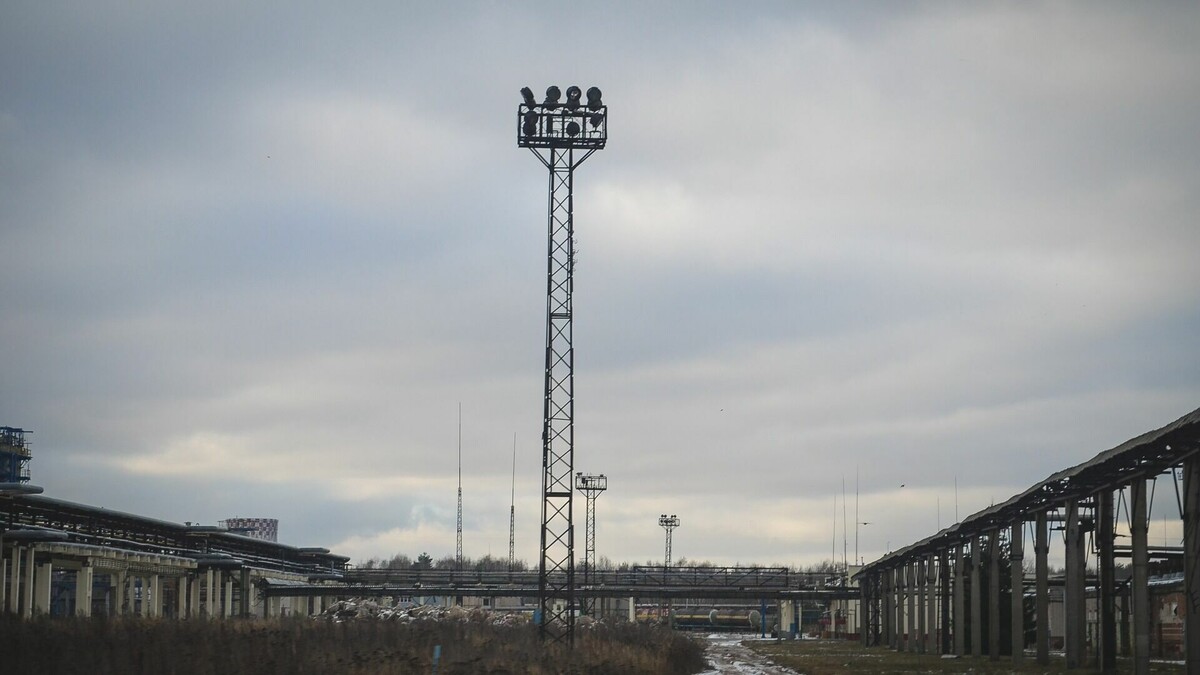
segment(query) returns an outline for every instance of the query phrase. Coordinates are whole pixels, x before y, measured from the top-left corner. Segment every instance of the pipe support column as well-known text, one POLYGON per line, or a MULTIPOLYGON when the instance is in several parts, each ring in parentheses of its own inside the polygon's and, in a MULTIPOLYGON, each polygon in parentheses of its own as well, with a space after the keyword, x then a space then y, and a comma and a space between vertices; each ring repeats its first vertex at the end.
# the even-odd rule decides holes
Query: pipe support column
POLYGON ((988 640, 989 660, 998 661, 1001 655, 1000 636, 1000 609, 1001 603, 1000 590, 1001 586, 1000 581, 1000 528, 992 529, 989 535, 989 549, 988 582, 989 590, 988 626, 988 640))
POLYGON ((1048 556, 1049 547, 1047 513, 1042 511, 1036 514, 1035 525, 1035 584, 1036 660, 1039 665, 1048 665, 1050 640, 1049 613, 1048 556))
POLYGON ((982 626, 983 622, 982 611, 982 596, 981 561, 982 557, 981 544, 981 538, 978 534, 971 539, 971 567, 970 571, 971 587, 970 591, 971 641, 971 654, 975 657, 981 657, 983 653, 982 648, 982 626))
POLYGON ((1183 463, 1183 536, 1184 558, 1184 581, 1186 609, 1185 638, 1185 656, 1189 671, 1194 672, 1200 668, 1200 624, 1200 592, 1200 456, 1193 454, 1183 463))
POLYGON ((919 640, 918 626, 917 597, 920 590, 920 581, 918 580, 919 560, 909 562, 905 567, 907 575, 906 586, 907 593, 906 648, 908 652, 916 653, 919 640))
POLYGON ((90 560, 82 565, 76 573, 75 610, 76 616, 83 617, 87 617, 91 616, 91 612, 94 569, 91 565, 90 560))
POLYGON ((1135 675, 1148 675, 1150 660, 1150 636, 1151 620, 1149 598, 1148 571, 1148 536, 1147 483, 1145 479, 1139 478, 1130 485, 1130 506, 1132 553, 1132 578, 1131 582, 1134 668, 1135 675))
POLYGON ((1116 670, 1117 633, 1116 629, 1114 535, 1113 491, 1106 489, 1094 496, 1097 504, 1094 535, 1098 551, 1097 568, 1098 574, 1097 597, 1099 620, 1099 664, 1103 672, 1110 673, 1116 670))
POLYGON ((1077 500, 1071 500, 1067 502, 1066 515, 1066 540, 1065 545, 1066 575, 1064 596, 1066 665, 1068 669, 1075 669, 1084 666, 1085 657, 1084 653, 1086 624, 1084 549, 1084 538, 1080 520, 1080 508, 1077 500))
POLYGON ((963 544, 959 543, 955 548, 953 601, 954 605, 953 619, 954 623, 953 639, 954 643, 954 655, 961 657, 966 655, 967 628, 966 615, 966 603, 965 584, 967 572, 966 565, 965 549, 963 544))
POLYGON ((1011 657, 1014 664, 1019 664, 1023 658, 1024 644, 1024 611, 1023 560, 1024 556, 1023 537, 1023 521, 1019 519, 1012 524, 1010 531, 1010 585, 1011 623, 1011 657))
POLYGON ((50 610, 51 590, 51 586, 53 567, 52 563, 48 560, 36 566, 36 573, 34 577, 35 587, 33 608, 35 614, 49 614, 50 610))
POLYGON ((932 554, 925 560, 926 576, 926 631, 923 635, 924 653, 937 653, 937 581, 936 554, 932 554))

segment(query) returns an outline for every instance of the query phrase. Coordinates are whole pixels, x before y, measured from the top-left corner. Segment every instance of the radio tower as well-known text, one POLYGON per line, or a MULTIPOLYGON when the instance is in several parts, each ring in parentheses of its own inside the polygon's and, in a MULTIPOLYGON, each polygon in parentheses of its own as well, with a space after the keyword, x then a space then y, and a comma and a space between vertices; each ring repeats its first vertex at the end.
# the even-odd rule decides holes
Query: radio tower
POLYGON ((462 505, 461 456, 461 403, 460 401, 458 412, 458 480, 457 503, 457 529, 456 552, 456 567, 459 572, 463 567, 463 556, 462 533, 463 527, 462 514, 463 510, 462 505))
POLYGON ((510 522, 509 551, 508 568, 510 572, 514 570, 515 564, 515 471, 516 449, 516 434, 514 433, 512 464, 512 489, 510 499, 510 522))
MULTIPOLYGON (((607 489, 607 479, 604 474, 596 475, 576 473, 576 489, 584 493, 586 499, 585 552, 583 575, 583 586, 590 586, 591 576, 596 564, 595 529, 595 502, 599 495, 607 489)), ((594 599, 584 599, 581 603, 581 613, 585 615, 594 615, 594 599)))
POLYGON ((539 571, 539 638, 573 647, 575 607, 573 528, 573 381, 572 304, 574 249, 573 214, 573 171, 596 151, 605 147, 607 136, 607 111, 597 87, 588 88, 586 104, 582 102, 583 92, 578 86, 568 87, 564 103, 558 86, 548 87, 545 100, 539 105, 529 87, 523 88, 517 119, 517 147, 528 148, 549 171, 548 226, 547 325, 545 344, 542 487, 543 492, 539 571))

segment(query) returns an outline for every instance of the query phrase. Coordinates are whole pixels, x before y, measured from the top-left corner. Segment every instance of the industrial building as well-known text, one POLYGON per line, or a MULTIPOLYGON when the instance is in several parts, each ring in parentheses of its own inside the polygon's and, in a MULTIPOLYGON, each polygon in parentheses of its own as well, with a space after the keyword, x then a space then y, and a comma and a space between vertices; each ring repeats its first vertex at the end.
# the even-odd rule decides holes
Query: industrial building
POLYGON ((260 616, 320 612, 324 602, 322 597, 274 595, 267 599, 259 590, 265 584, 306 586, 337 583, 344 574, 349 559, 322 548, 302 548, 277 543, 278 520, 270 519, 230 519, 221 526, 176 523, 43 496, 41 488, 29 484, 30 452, 25 430, 0 426, 0 582, 0 610, 27 617, 39 614, 55 616, 132 615, 151 617, 197 617, 260 616))
POLYGON ((294 547, 236 533, 222 527, 176 523, 32 494, 11 494, 0 498, 0 514, 5 526, 0 538, 0 604, 6 611, 27 617, 36 614, 90 616, 127 614, 151 617, 177 617, 266 616, 321 611, 321 599, 277 595, 265 601, 258 589, 265 583, 305 585, 335 583, 343 576, 349 559, 322 548, 294 547))

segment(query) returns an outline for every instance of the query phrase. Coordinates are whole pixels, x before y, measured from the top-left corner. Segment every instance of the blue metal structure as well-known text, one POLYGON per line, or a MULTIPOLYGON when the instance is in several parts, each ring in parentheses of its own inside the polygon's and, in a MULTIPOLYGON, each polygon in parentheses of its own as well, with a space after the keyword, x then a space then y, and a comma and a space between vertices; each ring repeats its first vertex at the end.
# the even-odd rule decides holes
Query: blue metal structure
POLYGON ((30 479, 29 463, 31 456, 29 445, 25 438, 28 431, 19 428, 9 427, 0 427, 0 483, 27 483, 30 479))

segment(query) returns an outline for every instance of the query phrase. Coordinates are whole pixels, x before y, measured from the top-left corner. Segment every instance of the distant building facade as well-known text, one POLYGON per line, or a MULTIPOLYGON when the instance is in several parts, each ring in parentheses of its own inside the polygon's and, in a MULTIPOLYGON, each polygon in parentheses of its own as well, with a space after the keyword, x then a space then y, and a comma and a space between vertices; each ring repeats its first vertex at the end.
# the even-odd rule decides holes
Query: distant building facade
POLYGON ((230 518, 218 522, 219 526, 226 528, 231 532, 254 538, 272 542, 278 542, 278 519, 270 518, 230 518))

